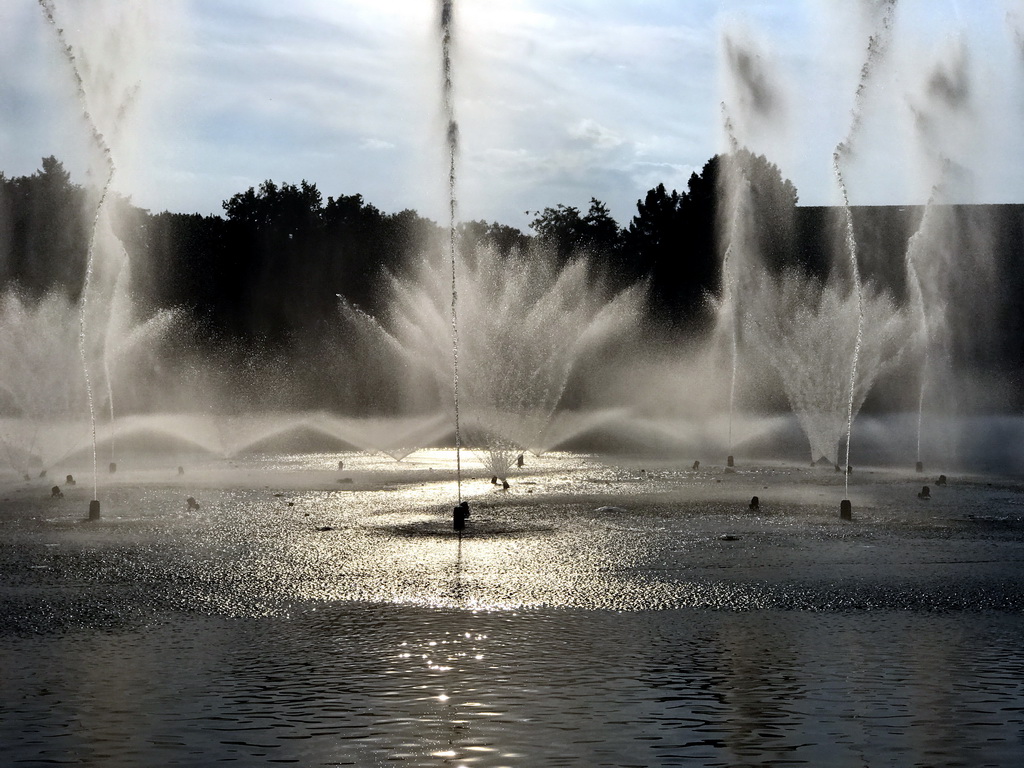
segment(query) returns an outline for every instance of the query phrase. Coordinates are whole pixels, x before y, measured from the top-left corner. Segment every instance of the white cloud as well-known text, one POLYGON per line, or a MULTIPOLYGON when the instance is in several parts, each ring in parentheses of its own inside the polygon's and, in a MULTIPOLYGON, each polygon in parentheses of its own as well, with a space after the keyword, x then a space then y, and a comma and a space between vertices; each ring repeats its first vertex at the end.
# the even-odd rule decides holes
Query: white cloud
MULTIPOLYGON (((621 223, 632 215, 636 199, 659 182, 683 190, 688 174, 724 148, 720 102, 729 95, 719 75, 721 31, 745 27, 759 46, 785 104, 786 121, 769 125, 748 119, 745 139, 779 163, 807 203, 828 202, 832 197, 831 151, 845 130, 865 41, 863 20, 844 4, 782 0, 659 0, 598 4, 585 0, 459 0, 456 6, 456 109, 461 131, 460 186, 462 215, 522 224, 524 211, 562 202, 585 207, 591 196, 604 200, 621 223)), ((132 137, 135 171, 120 180, 143 206, 219 212, 222 199, 265 178, 315 181, 326 195, 359 192, 384 211, 409 207, 439 217, 443 187, 436 4, 422 0, 169 0, 158 4, 161 22, 117 77, 141 84, 132 137)), ((892 66, 883 78, 865 130, 864 185, 877 194, 914 188, 914 168, 890 159, 913 154, 904 120, 910 80, 942 37, 963 29, 977 81, 975 184, 978 196, 1009 201, 1021 197, 1019 114, 1024 107, 1024 57, 999 5, 904 0, 899 4, 892 66)), ((33 173, 43 155, 56 154, 80 171, 89 141, 68 92, 68 76, 35 0, 0 2, 0 108, 0 169, 8 174, 33 173)), ((143 30, 136 27, 124 44, 142 43, 143 30)))
POLYGON ((576 124, 570 127, 569 132, 570 137, 599 150, 609 150, 624 145, 624 139, 613 131, 590 118, 583 118, 576 124))

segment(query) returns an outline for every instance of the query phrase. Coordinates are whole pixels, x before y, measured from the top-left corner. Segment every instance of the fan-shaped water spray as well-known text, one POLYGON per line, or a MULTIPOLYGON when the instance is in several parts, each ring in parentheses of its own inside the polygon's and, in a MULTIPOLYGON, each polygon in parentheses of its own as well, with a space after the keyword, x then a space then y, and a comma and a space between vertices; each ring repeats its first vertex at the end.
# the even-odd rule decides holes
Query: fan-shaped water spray
POLYGON ((855 290, 832 281, 824 284, 798 272, 790 272, 776 279, 763 272, 750 293, 750 307, 745 319, 752 349, 768 350, 764 356, 777 373, 788 400, 808 440, 812 463, 824 457, 838 468, 840 443, 844 432, 849 433, 850 411, 855 417, 876 380, 897 365, 908 343, 911 322, 908 312, 900 309, 889 295, 866 283, 860 297, 855 290), (856 353, 858 364, 851 392, 850 361, 856 353))
MULTIPOLYGON (((639 285, 609 298, 584 257, 561 267, 543 253, 514 253, 505 257, 493 248, 486 247, 467 253, 457 253, 461 374, 459 383, 463 427, 470 445, 487 453, 487 463, 498 477, 505 477, 517 454, 535 447, 560 402, 571 375, 582 360, 607 355, 607 367, 614 366, 614 352, 628 349, 628 341, 639 331, 644 295, 639 285)), ((389 315, 378 320, 342 302, 341 311, 362 337, 399 371, 409 386, 409 397, 429 409, 450 398, 452 385, 448 363, 449 287, 434 258, 424 257, 407 276, 389 275, 389 315)))

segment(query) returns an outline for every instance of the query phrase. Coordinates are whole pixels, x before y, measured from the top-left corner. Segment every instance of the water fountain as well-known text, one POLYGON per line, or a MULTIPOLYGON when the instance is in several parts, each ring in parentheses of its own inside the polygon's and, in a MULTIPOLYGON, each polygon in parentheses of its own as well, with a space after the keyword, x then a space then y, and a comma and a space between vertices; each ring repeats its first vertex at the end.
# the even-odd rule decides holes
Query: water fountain
POLYGON ((840 467, 839 447, 844 432, 848 432, 850 407, 855 418, 876 380, 899 363, 912 334, 909 313, 898 308, 890 296, 869 284, 862 286, 863 297, 859 298, 856 291, 834 280, 823 284, 796 271, 776 278, 762 272, 757 288, 750 292, 750 307, 744 318, 752 350, 761 350, 766 363, 775 369, 791 406, 808 440, 812 464, 826 457, 830 466, 840 467), (863 309, 863 322, 854 389, 850 391, 850 361, 854 358, 861 305, 863 309))
POLYGON ((978 89, 971 76, 969 56, 961 41, 951 40, 935 62, 924 69, 920 83, 910 105, 914 118, 913 137, 919 161, 921 179, 930 189, 920 220, 907 243, 905 258, 909 291, 917 311, 921 339, 920 378, 917 413, 916 466, 923 469, 922 437, 926 405, 940 411, 956 411, 957 381, 952 369, 953 350, 965 318, 971 317, 978 333, 993 332, 987 303, 966 308, 972 297, 998 295, 990 236, 990 224, 979 211, 954 207, 958 194, 974 185, 975 173, 970 170, 969 148, 978 142, 979 124, 973 103, 978 89))
POLYGON ((34 302, 8 290, 0 300, 0 345, 5 363, 0 374, 0 392, 8 417, 4 419, 2 437, 8 463, 22 475, 52 467, 56 461, 89 443, 88 427, 83 426, 81 418, 87 407, 87 403, 78 349, 78 307, 63 295, 52 293, 34 302))
MULTIPOLYGON (((99 519, 97 436, 97 410, 96 385, 99 380, 98 362, 107 380, 107 396, 111 417, 114 413, 113 387, 111 383, 111 361, 119 352, 106 343, 98 359, 90 347, 96 337, 110 342, 102 330, 98 330, 95 306, 109 305, 105 326, 114 331, 122 329, 117 314, 118 274, 123 272, 127 254, 114 231, 115 199, 112 188, 117 170, 113 153, 127 132, 126 124, 138 87, 137 83, 123 81, 125 69, 131 77, 132 70, 118 56, 98 55, 107 49, 111 36, 117 38, 132 21, 130 14, 110 8, 96 9, 94 16, 76 17, 74 9, 62 7, 59 12, 55 0, 38 0, 67 65, 93 152, 89 170, 100 179, 93 210, 84 281, 79 299, 79 351, 89 412, 93 453, 93 497, 90 503, 89 520, 99 519), (68 29, 80 36, 77 41, 69 40, 68 29)), ((137 34, 124 34, 125 40, 115 49, 122 52, 141 40, 137 34)))
MULTIPOLYGON (((370 416, 288 410, 288 383, 304 371, 268 354, 234 365, 204 361, 195 383, 208 397, 183 397, 199 414, 124 414, 126 369, 174 326, 173 314, 144 318, 129 296, 123 254, 97 259, 86 302, 55 294, 32 301, 12 293, 0 300, 0 407, 14 415, 7 449, 27 469, 29 453, 52 467, 47 425, 62 423, 86 451, 105 446, 100 414, 118 400, 117 445, 154 434, 215 456, 203 467, 165 461, 149 475, 119 471, 103 513, 112 524, 84 527, 67 512, 75 486, 6 487, 0 514, 0 569, 13 578, 0 597, 0 637, 7 658, 0 739, 12 761, 177 763, 201 754, 211 761, 375 764, 389 762, 505 764, 884 763, 897 752, 909 763, 1019 763, 1024 585, 1019 482, 941 475, 936 482, 885 469, 882 482, 867 478, 856 530, 831 518, 839 478, 780 462, 744 463, 727 476, 668 449, 658 467, 581 455, 533 456, 512 470, 522 450, 539 453, 599 424, 634 430, 639 442, 678 430, 658 404, 688 399, 691 414, 729 402, 729 456, 746 428, 739 416, 747 372, 767 369, 783 390, 801 426, 814 458, 838 464, 844 435, 848 465, 855 417, 859 452, 870 431, 859 411, 871 387, 913 353, 924 327, 929 351, 941 350, 953 303, 933 261, 946 231, 936 203, 907 247, 908 296, 888 292, 858 264, 848 198, 839 212, 842 238, 828 276, 767 267, 752 225, 757 214, 750 175, 732 166, 718 343, 727 351, 714 394, 691 385, 706 357, 692 362, 672 347, 676 367, 658 368, 642 356, 645 296, 641 285, 616 294, 603 288, 585 254, 563 265, 543 251, 502 252, 460 244, 455 225, 455 121, 448 111, 450 218, 444 238, 405 270, 386 276, 388 307, 374 317, 344 302, 338 317, 353 348, 366 346, 344 375, 402 379, 400 404, 384 396, 370 416), (469 501, 450 507, 451 473, 367 454, 450 443, 454 426, 457 463, 463 446, 479 451, 496 484, 465 489, 488 497, 469 515, 469 501), (616 394, 636 395, 630 383, 652 377, 648 420, 634 418, 628 397, 589 398, 623 367, 616 394), (510 470, 524 475, 506 494, 493 489, 510 470), (94 386, 93 425, 86 422, 89 381, 94 386), (254 702, 275 716, 254 725, 254 702)), ((854 161, 851 139, 836 149, 836 181, 843 189, 854 161)), ((452 1, 441 3, 443 39, 450 43, 452 1)), ((840 515, 853 516, 847 489, 840 515)))
MULTIPOLYGON (((845 483, 848 498, 853 421, 875 379, 899 361, 909 334, 906 313, 898 308, 892 298, 862 280, 845 167, 854 156, 864 114, 866 93, 879 60, 886 54, 896 2, 882 2, 871 8, 872 23, 846 135, 833 150, 832 169, 840 193, 843 236, 825 282, 793 268, 775 277, 758 260, 757 228, 768 226, 757 218, 766 214, 751 205, 751 154, 742 148, 727 104, 723 103, 724 125, 731 149, 722 184, 727 213, 724 228, 727 240, 723 270, 723 294, 718 325, 731 329, 732 365, 730 392, 735 390, 739 324, 749 333, 751 348, 776 370, 793 411, 810 443, 812 464, 824 457, 840 469, 838 452, 844 423, 846 432, 845 483), (742 268, 735 266, 738 255, 745 260, 742 268), (743 292, 741 321, 738 295, 743 292)), ((777 116, 777 88, 757 57, 727 37, 724 47, 732 81, 732 97, 745 123, 755 127, 769 125, 777 116)), ((841 513, 847 519, 852 505, 844 498, 841 513)), ((730 446, 734 403, 730 394, 730 446)))
MULTIPOLYGON (((490 246, 471 251, 460 250, 456 256, 459 307, 460 411, 467 444, 484 453, 489 472, 504 480, 518 455, 551 440, 552 419, 572 374, 581 361, 606 356, 608 368, 614 364, 616 350, 623 350, 636 337, 642 318, 644 291, 638 285, 610 298, 596 280, 588 260, 582 257, 559 269, 550 255, 540 252, 503 255, 490 246)), ((410 400, 426 411, 452 399, 451 356, 446 353, 448 342, 450 287, 435 258, 427 255, 408 276, 389 275, 389 315, 379 320, 343 303, 340 308, 350 323, 405 379, 410 400)))

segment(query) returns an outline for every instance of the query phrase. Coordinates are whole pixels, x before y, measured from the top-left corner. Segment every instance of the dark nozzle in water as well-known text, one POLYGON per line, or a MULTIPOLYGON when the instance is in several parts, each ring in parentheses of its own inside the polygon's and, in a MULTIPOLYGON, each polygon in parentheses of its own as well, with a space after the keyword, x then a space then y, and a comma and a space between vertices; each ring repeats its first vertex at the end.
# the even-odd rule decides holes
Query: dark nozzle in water
POLYGON ((852 520, 852 505, 851 500, 845 499, 841 501, 840 514, 840 519, 845 520, 852 520))
POLYGON ((100 501, 95 499, 90 501, 89 512, 88 521, 95 521, 100 519, 100 501))
POLYGON ((338 463, 338 470, 340 471, 344 469, 344 464, 343 460, 339 460, 338 463))
POLYGON ((915 471, 918 473, 923 473, 924 469, 924 466, 922 461, 917 461, 915 465, 915 471))
POLYGON ((42 469, 44 470, 41 470, 38 476, 40 478, 45 478, 47 474, 47 469, 42 469))
POLYGON ((939 486, 947 486, 947 478, 945 474, 941 474, 938 479, 936 483, 939 486))
POLYGON ((749 505, 749 509, 752 511, 759 511, 759 497, 755 495, 752 498, 749 505))
POLYGON ((930 487, 926 485, 921 488, 923 489, 918 493, 918 498, 925 500, 930 499, 930 487))
POLYGON ((523 454, 519 454, 517 458, 517 467, 522 468, 524 465, 524 456, 523 454))
POLYGON ((72 474, 67 474, 65 484, 73 486, 77 484, 72 474))
POLYGON ((189 510, 196 510, 200 508, 200 505, 194 497, 190 496, 185 499, 189 510))
POLYGON ((56 485, 51 488, 51 498, 63 498, 64 495, 59 486, 56 485))
POLYGON ((183 466, 178 466, 177 470, 179 476, 185 474, 185 470, 184 470, 183 466))
POLYGON ((733 455, 729 455, 728 457, 727 455, 727 467, 734 467, 734 457, 733 455))
POLYGON ((109 465, 109 473, 112 474, 116 473, 117 469, 117 465, 116 462, 110 462, 109 465))
POLYGON ((699 460, 695 460, 692 466, 692 470, 695 471, 699 470, 700 466, 700 462, 699 460))
POLYGON ((507 480, 502 480, 502 488, 507 491, 510 487, 509 482, 508 484, 507 480))
POLYGON ((498 485, 498 481, 497 476, 492 476, 491 480, 491 484, 494 485, 498 485))
POLYGON ((453 530, 461 532, 465 527, 465 521, 470 515, 469 505, 467 501, 463 501, 453 508, 453 530))

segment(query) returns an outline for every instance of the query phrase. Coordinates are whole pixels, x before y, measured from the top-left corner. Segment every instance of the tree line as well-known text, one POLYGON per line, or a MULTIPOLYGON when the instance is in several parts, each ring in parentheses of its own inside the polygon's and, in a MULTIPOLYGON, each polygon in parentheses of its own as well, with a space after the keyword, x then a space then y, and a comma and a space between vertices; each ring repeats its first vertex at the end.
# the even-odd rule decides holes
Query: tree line
MULTIPOLYGON (((357 194, 325 198, 315 184, 304 180, 297 184, 267 181, 223 201, 223 216, 163 212, 154 214, 116 198, 118 235, 131 259, 134 294, 150 308, 184 307, 226 336, 278 340, 309 330, 333 311, 338 295, 372 313, 382 309, 381 274, 400 271, 407 259, 441 242, 442 227, 412 210, 386 214, 357 194)), ((718 290, 719 256, 715 249, 716 187, 721 158, 716 156, 690 178, 689 188, 681 193, 658 186, 647 193, 627 227, 621 228, 601 201, 592 198, 588 211, 561 204, 534 212, 529 234, 497 222, 472 221, 459 224, 459 241, 464 248, 486 243, 504 253, 517 249, 542 248, 561 262, 587 252, 616 287, 644 279, 649 281, 655 319, 670 327, 692 330, 708 319, 705 296, 718 290)), ((13 286, 34 297, 56 288, 74 296, 82 288, 91 222, 83 213, 95 204, 96 191, 74 184, 60 160, 48 156, 33 175, 9 178, 0 172, 0 286, 13 286)), ((760 158, 766 181, 786 209, 796 207, 796 193, 774 166, 760 158)), ((792 216, 780 209, 779 221, 792 216)))
MULTIPOLYGON (((335 317, 338 296, 378 317, 385 307, 383 274, 400 272, 409 259, 444 242, 446 233, 438 224, 410 210, 387 214, 357 194, 325 198, 315 184, 304 180, 297 184, 267 181, 224 200, 222 216, 145 211, 116 196, 118 234, 131 260, 133 296, 149 309, 185 308, 217 339, 279 344, 315 334, 335 317)), ((533 212, 528 233, 497 222, 471 221, 458 225, 461 247, 486 244, 506 254, 515 249, 535 249, 563 262, 580 253, 588 253, 613 288, 647 281, 652 324, 672 334, 695 335, 707 330, 714 314, 709 297, 720 296, 723 253, 736 234, 723 228, 738 217, 754 224, 744 236, 771 273, 795 268, 824 279, 845 236, 843 220, 833 208, 799 206, 796 187, 767 158, 744 151, 714 157, 690 177, 685 191, 668 190, 662 183, 647 192, 627 226, 620 227, 601 200, 592 199, 587 210, 563 204, 533 212), (725 192, 723 177, 742 168, 743 208, 725 192)), ((74 297, 81 291, 92 221, 83 212, 95 207, 97 191, 75 184, 59 159, 47 156, 33 175, 10 178, 0 172, 0 288, 14 287, 31 298, 55 289, 74 297)), ((1005 335, 998 342, 1003 363, 1019 366, 1024 358, 1020 247, 1024 237, 1021 206, 955 206, 947 234, 947 249, 988 247, 1008 301, 999 321, 1005 335)), ((854 208, 853 215, 862 273, 905 300, 905 252, 924 212, 921 206, 854 208)))

